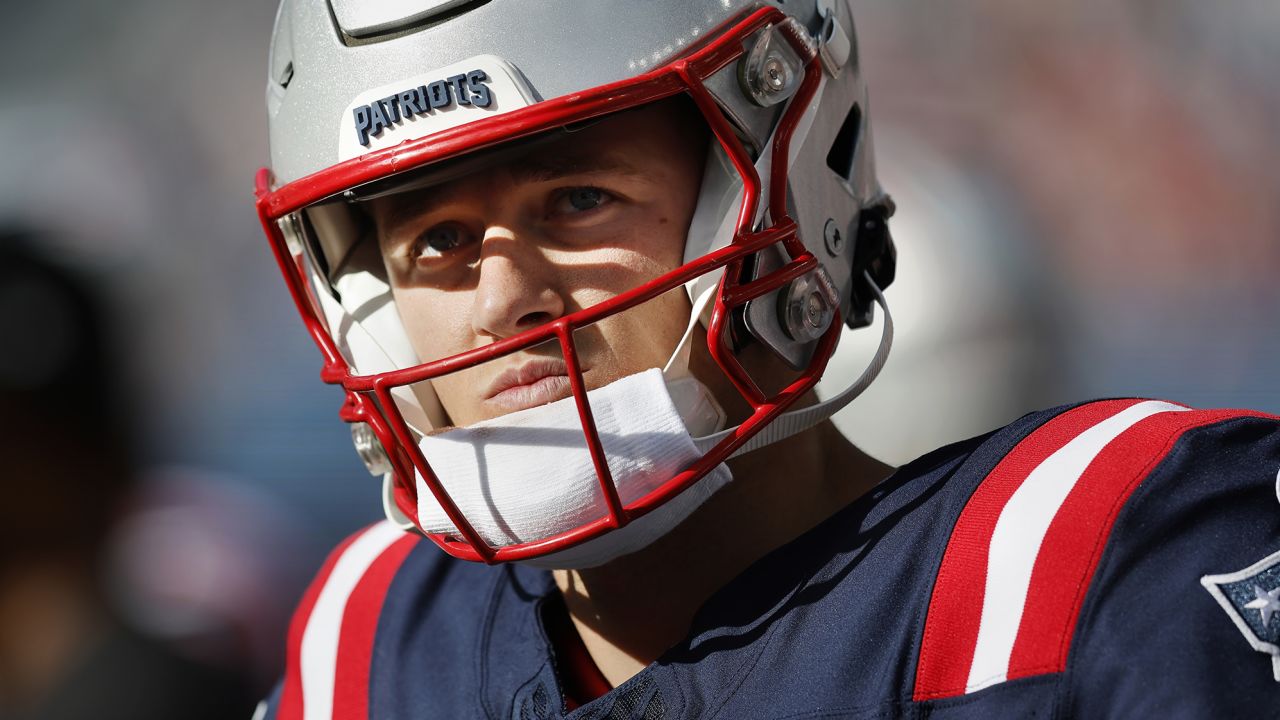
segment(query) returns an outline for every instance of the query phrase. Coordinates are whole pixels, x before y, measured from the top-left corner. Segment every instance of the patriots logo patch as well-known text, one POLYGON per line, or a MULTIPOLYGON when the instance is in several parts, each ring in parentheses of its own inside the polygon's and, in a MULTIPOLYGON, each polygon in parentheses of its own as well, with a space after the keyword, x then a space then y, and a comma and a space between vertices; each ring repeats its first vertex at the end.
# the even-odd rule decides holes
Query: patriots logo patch
POLYGON ((476 121, 525 107, 536 102, 537 96, 517 68, 498 56, 481 54, 444 67, 415 72, 387 84, 363 90, 353 98, 339 119, 338 160, 345 160, 476 121))
POLYGON ((1201 578, 1201 583, 1217 601, 1254 649, 1271 655, 1274 678, 1280 683, 1280 552, 1277 552, 1242 570, 1224 575, 1207 575, 1201 578))

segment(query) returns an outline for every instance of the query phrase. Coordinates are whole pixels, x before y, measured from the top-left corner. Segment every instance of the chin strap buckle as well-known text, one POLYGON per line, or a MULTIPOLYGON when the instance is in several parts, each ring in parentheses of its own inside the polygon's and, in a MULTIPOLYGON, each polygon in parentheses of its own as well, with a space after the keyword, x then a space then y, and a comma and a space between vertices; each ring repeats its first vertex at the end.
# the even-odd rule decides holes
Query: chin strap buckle
POLYGON ((876 294, 863 275, 864 271, 882 292, 893 282, 896 271, 896 250, 888 226, 888 219, 894 214, 896 207, 891 198, 885 197, 865 207, 859 213, 858 226, 852 271, 851 296, 851 309, 845 323, 851 328, 867 327, 872 321, 876 294))

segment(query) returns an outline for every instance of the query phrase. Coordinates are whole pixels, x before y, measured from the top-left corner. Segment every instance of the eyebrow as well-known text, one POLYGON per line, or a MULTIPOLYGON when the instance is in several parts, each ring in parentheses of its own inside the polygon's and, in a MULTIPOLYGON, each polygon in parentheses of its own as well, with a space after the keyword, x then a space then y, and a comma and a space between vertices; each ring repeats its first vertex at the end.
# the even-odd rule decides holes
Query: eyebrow
MULTIPOLYGON (((647 174, 620 158, 606 154, 575 154, 557 155, 546 153, 513 161, 506 166, 516 184, 550 182, 568 177, 603 173, 614 173, 642 177, 647 174)), ((391 198, 393 204, 387 211, 383 226, 389 230, 394 230, 415 217, 431 211, 437 206, 447 201, 447 196, 431 192, 447 185, 452 181, 446 181, 438 185, 411 192, 401 199, 391 198)), ((495 168, 482 168, 475 172, 491 172, 495 168)))
POLYGON ((615 156, 595 154, 579 155, 555 155, 546 154, 518 160, 508 167, 516 183, 546 182, 557 180, 569 176, 609 172, 631 175, 644 175, 637 168, 615 156))
POLYGON ((370 213, 374 220, 374 226, 379 237, 385 237, 419 215, 430 211, 442 202, 438 195, 429 193, 434 188, 428 188, 410 193, 408 197, 394 198, 389 198, 390 207, 386 210, 383 223, 378 223, 376 213, 370 213))

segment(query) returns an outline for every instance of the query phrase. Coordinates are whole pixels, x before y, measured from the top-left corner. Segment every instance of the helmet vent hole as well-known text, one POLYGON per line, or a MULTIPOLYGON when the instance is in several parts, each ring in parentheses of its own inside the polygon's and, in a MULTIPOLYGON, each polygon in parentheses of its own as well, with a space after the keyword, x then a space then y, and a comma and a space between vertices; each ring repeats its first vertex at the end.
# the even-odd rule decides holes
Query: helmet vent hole
POLYGON ((854 103, 846 115, 827 155, 826 162, 828 167, 847 181, 851 180, 855 155, 860 134, 861 118, 861 110, 858 104, 854 103))

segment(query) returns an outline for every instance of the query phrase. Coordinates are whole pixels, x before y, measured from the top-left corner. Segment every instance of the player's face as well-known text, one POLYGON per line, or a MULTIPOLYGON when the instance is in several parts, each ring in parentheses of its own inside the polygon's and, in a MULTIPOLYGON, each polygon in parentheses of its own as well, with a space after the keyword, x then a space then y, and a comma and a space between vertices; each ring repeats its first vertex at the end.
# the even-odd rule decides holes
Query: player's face
MULTIPOLYGON (((371 209, 398 310, 419 357, 425 362, 483 346, 615 296, 680 265, 687 232, 696 202, 706 148, 706 130, 693 121, 687 108, 671 101, 607 118, 508 163, 425 189, 373 201, 371 209)), ((572 395, 559 349, 550 343, 432 381, 454 425, 466 425, 572 395)), ((587 388, 599 387, 636 372, 664 365, 685 329, 691 306, 681 288, 574 334, 587 388)))

